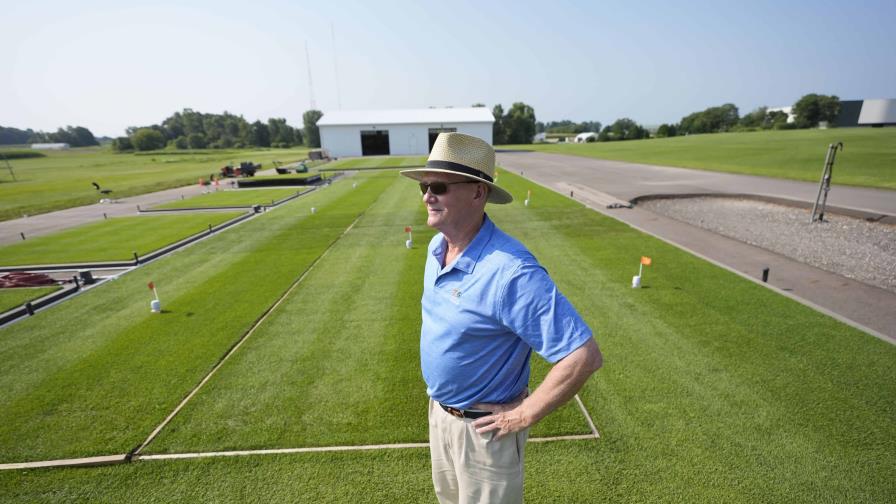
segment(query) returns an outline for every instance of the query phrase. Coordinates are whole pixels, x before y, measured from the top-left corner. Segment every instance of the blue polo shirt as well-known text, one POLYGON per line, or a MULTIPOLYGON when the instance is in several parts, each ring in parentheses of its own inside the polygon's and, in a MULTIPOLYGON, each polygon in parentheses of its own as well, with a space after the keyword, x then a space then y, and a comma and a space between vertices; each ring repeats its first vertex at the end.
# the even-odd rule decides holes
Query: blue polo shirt
POLYGON ((530 252, 521 243, 499 230, 486 215, 483 224, 475 238, 452 264, 441 267, 448 246, 441 232, 430 241, 426 261, 422 301, 421 366, 428 393, 432 399, 462 409, 477 403, 502 403, 511 401, 528 386, 530 371, 529 360, 533 349, 550 363, 557 362, 587 342, 593 336, 591 331, 530 252))

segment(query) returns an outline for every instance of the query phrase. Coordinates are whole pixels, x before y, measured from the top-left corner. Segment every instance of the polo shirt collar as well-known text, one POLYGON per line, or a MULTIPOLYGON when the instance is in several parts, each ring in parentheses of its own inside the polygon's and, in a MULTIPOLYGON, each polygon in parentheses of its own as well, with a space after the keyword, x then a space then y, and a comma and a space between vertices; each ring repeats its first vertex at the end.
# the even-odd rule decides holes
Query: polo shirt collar
POLYGON ((495 227, 493 223, 485 213, 483 223, 475 238, 464 250, 455 262, 454 267, 468 273, 472 273, 479 258, 486 245, 492 236, 495 227))

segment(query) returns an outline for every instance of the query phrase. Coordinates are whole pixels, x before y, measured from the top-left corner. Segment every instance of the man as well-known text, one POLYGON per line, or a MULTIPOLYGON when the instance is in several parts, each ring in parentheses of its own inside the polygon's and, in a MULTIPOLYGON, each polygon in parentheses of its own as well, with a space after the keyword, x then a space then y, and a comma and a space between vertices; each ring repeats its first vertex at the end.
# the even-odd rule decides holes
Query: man
POLYGON ((431 241, 426 259, 422 301, 421 366, 430 399, 429 424, 433 483, 440 502, 522 502, 524 448, 530 427, 571 398, 602 364, 602 356, 590 330, 526 247, 497 228, 485 213, 485 203, 507 204, 513 197, 494 183, 495 159, 494 149, 481 139, 457 133, 441 133, 435 142, 425 168, 402 171, 402 175, 419 181, 427 214, 427 225, 441 231, 431 241), (543 382, 529 395, 530 356, 533 349, 553 365, 543 382))

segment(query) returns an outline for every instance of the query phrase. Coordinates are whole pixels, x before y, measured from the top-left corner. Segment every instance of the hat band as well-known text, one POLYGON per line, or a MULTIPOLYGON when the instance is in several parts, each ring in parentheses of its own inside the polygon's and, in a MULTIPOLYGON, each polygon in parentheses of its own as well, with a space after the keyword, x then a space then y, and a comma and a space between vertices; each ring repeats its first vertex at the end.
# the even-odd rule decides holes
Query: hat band
POLYGON ((431 160, 426 162, 426 167, 440 169, 457 172, 483 179, 490 183, 493 183, 493 178, 483 172, 461 164, 448 161, 438 160, 431 160))

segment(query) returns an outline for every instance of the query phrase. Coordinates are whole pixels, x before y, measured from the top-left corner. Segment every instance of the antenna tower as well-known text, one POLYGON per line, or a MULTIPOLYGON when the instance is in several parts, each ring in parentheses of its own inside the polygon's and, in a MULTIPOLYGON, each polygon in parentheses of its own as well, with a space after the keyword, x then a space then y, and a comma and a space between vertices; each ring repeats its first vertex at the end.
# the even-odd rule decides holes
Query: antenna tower
POLYGON ((308 84, 310 105, 310 109, 314 110, 316 109, 313 91, 312 78, 310 60, 310 56, 309 54, 307 41, 306 39, 305 44, 306 59, 308 71, 308 84))

